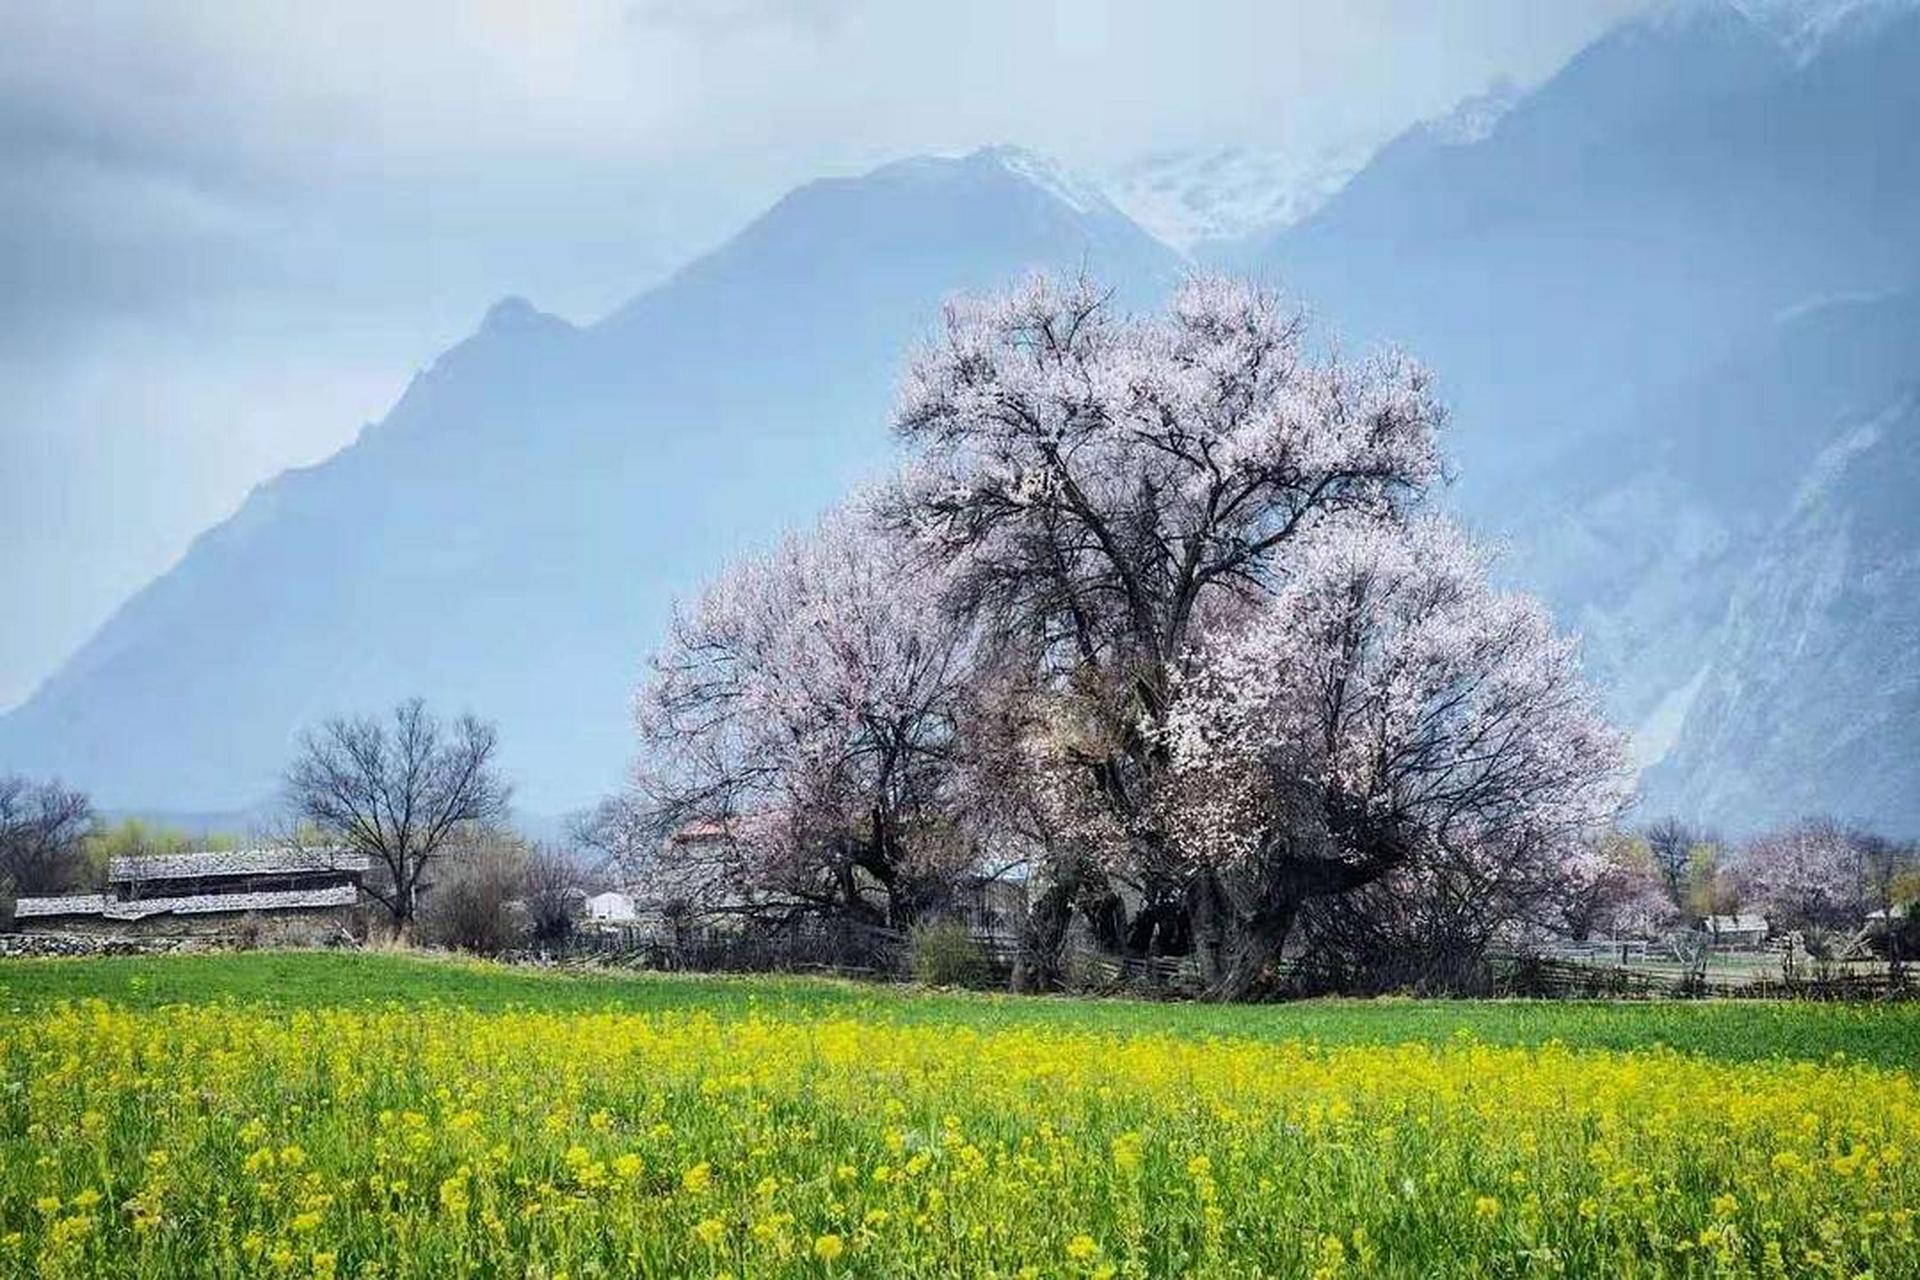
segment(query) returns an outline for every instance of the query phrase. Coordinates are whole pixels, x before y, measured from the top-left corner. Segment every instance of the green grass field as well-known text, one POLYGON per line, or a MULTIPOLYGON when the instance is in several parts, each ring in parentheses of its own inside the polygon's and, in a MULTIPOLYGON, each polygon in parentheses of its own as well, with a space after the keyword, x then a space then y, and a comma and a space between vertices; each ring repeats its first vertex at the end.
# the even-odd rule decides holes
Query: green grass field
POLYGON ((391 954, 249 953, 152 958, 0 962, 0 1276, 542 1277, 958 1276, 971 1277, 1700 1275, 1919 1276, 1920 1008, 1773 1004, 1334 1001, 1238 1008, 929 992, 821 980, 550 973, 391 954))
POLYGON ((921 991, 827 979, 551 972, 477 962, 379 953, 257 952, 0 963, 0 1010, 27 1011, 57 1002, 99 999, 130 1008, 233 1002, 290 1009, 382 1005, 445 1005, 480 1011, 701 1011, 720 1018, 775 1014, 793 1017, 855 1017, 899 1024, 961 1025, 982 1029, 1032 1027, 1122 1035, 1145 1032, 1341 1044, 1444 1043, 1465 1036, 1493 1045, 1536 1046, 1555 1040, 1575 1048, 1628 1049, 1660 1046, 1729 1060, 1851 1058, 1895 1068, 1920 1065, 1920 1003, 1884 1006, 1751 1001, 1692 1002, 1329 1000, 1242 1007, 921 991))

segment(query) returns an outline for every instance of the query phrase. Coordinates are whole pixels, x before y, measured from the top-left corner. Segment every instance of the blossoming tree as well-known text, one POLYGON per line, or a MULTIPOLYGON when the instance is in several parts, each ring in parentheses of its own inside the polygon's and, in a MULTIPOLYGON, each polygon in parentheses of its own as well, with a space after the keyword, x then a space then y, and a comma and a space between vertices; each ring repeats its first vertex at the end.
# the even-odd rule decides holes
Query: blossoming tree
POLYGON ((1555 636, 1537 604, 1489 587, 1483 555, 1420 507, 1439 470, 1435 438, 1442 416, 1422 370, 1393 352, 1355 361, 1310 345, 1305 319, 1263 290, 1215 278, 1189 281, 1161 315, 1127 317, 1091 284, 1037 278, 1007 295, 952 304, 944 331, 909 363, 896 422, 914 457, 874 505, 877 522, 846 514, 725 575, 676 626, 639 704, 650 812, 725 832, 686 856, 719 889, 907 923, 989 848, 1032 857, 1040 873, 1024 951, 1046 970, 1075 911, 1104 946, 1200 956, 1214 996, 1244 995, 1277 955, 1303 905, 1384 883, 1498 887, 1514 903, 1554 881, 1617 805, 1618 742, 1597 716, 1570 642, 1555 636))
MULTIPOLYGON (((1305 319, 1265 291, 1221 279, 1196 279, 1178 291, 1165 315, 1128 319, 1094 286, 1039 278, 1004 296, 958 302, 949 307, 945 332, 910 363, 897 416, 898 429, 919 454, 890 504, 893 520, 952 564, 952 599, 966 619, 1020 642, 1049 704, 1050 733, 1037 743, 1036 769, 1051 781, 1068 829, 1126 873, 1145 902, 1133 928, 1133 948, 1185 949, 1184 871, 1154 797, 1167 766, 1164 727, 1174 683, 1209 620, 1262 599, 1285 580, 1285 549, 1329 515, 1361 522, 1395 520, 1438 473, 1434 436, 1441 417, 1422 370, 1394 353, 1353 362, 1309 349, 1305 319)), ((1060 861, 1078 878, 1090 862, 1078 855, 1060 861)), ((1055 883, 1054 895, 1084 892, 1083 885, 1055 883)))
POLYGON ((1332 520, 1299 547, 1288 582, 1249 617, 1203 647, 1200 658, 1177 683, 1166 731, 1173 784, 1163 790, 1167 824, 1190 863, 1198 946, 1214 995, 1242 995, 1281 946, 1303 902, 1365 886, 1398 869, 1441 860, 1497 858, 1499 874, 1550 868, 1614 815, 1619 803, 1620 742, 1601 718, 1570 641, 1556 636, 1537 602, 1489 586, 1483 556, 1457 530, 1434 518, 1402 525, 1332 520))
POLYGON ((1829 818, 1814 818, 1762 833, 1746 843, 1739 852, 1736 871, 1748 896, 1765 910, 1775 931, 1856 928, 1873 904, 1864 837, 1829 818))
POLYGON ((783 903, 904 925, 938 894, 970 852, 944 818, 957 704, 964 681, 967 639, 940 607, 928 578, 905 560, 907 549, 854 513, 839 513, 767 555, 735 565, 688 612, 679 613, 636 708, 645 754, 640 781, 647 808, 663 833, 702 823, 709 838, 667 841, 663 873, 692 896, 742 907, 783 903))

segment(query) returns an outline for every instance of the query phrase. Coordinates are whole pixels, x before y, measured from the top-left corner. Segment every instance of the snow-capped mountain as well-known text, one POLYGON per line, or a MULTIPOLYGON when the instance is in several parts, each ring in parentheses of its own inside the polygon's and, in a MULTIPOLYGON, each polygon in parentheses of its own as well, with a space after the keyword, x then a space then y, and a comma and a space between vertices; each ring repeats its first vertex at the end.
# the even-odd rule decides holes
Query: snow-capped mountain
POLYGON ((1882 418, 1920 378, 1920 143, 1920 6, 1909 0, 1688 1, 1625 21, 1500 113, 1492 130, 1411 129, 1391 142, 1312 217, 1251 247, 1235 265, 1286 280, 1354 341, 1398 341, 1433 368, 1452 413, 1453 504, 1513 548, 1509 570, 1581 633, 1616 720, 1635 731, 1649 813, 1682 812, 1739 833, 1818 807, 1909 833, 1920 832, 1920 721, 1903 703, 1920 674, 1920 646, 1897 599, 1909 572, 1893 553, 1914 532, 1870 475, 1899 475, 1920 445, 1907 417, 1882 418), (1847 460, 1839 478, 1816 482, 1821 454, 1863 422, 1883 423, 1872 449, 1826 455, 1847 460), (1873 728, 1856 736, 1820 709, 1829 690, 1873 728))
POLYGON ((1665 5, 1654 8, 1646 19, 1654 24, 1672 24, 1719 16, 1731 10, 1775 41, 1799 62, 1811 61, 1831 39, 1869 36, 1885 23, 1893 21, 1916 8, 1916 0, 1671 0, 1665 5))
POLYGON ((534 811, 586 802, 618 781, 631 747, 626 696, 669 606, 730 555, 825 507, 891 459, 885 421, 902 354, 952 291, 997 287, 1035 267, 1086 271, 1149 303, 1198 258, 1286 282, 1354 349, 1393 340, 1430 365, 1450 410, 1451 506, 1513 547, 1508 572, 1580 632, 1617 722, 1635 729, 1650 813, 1686 812, 1738 833, 1813 808, 1920 834, 1920 529, 1910 515, 1920 444, 1920 0, 1682 0, 1621 24, 1527 93, 1496 92, 1391 140, 1365 163, 1228 148, 1150 158, 1096 184, 1020 147, 910 160, 796 189, 733 240, 595 325, 579 328, 510 301, 419 377, 388 416, 330 461, 272 480, 117 615, 0 728, 0 769, 65 774, 112 808, 234 808, 267 794, 297 726, 413 693, 499 719, 507 765, 534 811))
POLYGON ((1123 166, 1106 176, 1105 189, 1115 204, 1170 246, 1190 254, 1210 242, 1227 242, 1288 227, 1313 213, 1365 165, 1369 152, 1363 148, 1346 148, 1302 157, 1280 149, 1244 146, 1158 152, 1123 166))

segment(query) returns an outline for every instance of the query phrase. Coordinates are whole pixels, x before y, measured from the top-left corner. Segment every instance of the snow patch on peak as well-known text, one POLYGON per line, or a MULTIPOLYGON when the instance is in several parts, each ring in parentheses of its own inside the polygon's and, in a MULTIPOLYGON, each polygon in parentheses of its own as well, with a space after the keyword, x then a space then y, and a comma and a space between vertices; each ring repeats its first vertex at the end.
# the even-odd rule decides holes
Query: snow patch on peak
POLYGON ((996 164, 1009 173, 1028 182, 1082 214, 1113 212, 1112 204, 1100 187, 1052 158, 1025 147, 1009 144, 998 144, 975 151, 972 157, 996 164))
POLYGON ((1821 496, 1847 468, 1854 458, 1880 444, 1889 429, 1914 410, 1915 394, 1909 391, 1839 436, 1821 450, 1814 460, 1792 501, 1792 510, 1802 512, 1817 504, 1821 496))
POLYGON ((1831 37, 1847 28, 1920 10, 1920 0, 1669 0, 1648 15, 1655 24, 1668 25, 1704 17, 1734 15, 1768 36, 1802 64, 1815 58, 1831 37))
POLYGON ((1444 145, 1465 146, 1483 141, 1496 130, 1501 121, 1525 94, 1515 81, 1503 77, 1493 82, 1484 92, 1463 99, 1445 114, 1425 122, 1424 129, 1428 136, 1444 145))
POLYGON ((1774 325, 1784 327, 1827 311, 1879 303, 1897 296, 1898 291, 1893 289, 1877 290, 1845 290, 1811 296, 1779 309, 1773 315, 1774 325))
POLYGON ((1186 253, 1201 242, 1240 239, 1259 232, 1276 231, 1307 218, 1335 194, 1371 159, 1371 148, 1347 147, 1305 155, 1274 148, 1239 145, 1157 152, 1127 164, 1106 176, 1106 188, 1112 202, 1169 246, 1186 253))

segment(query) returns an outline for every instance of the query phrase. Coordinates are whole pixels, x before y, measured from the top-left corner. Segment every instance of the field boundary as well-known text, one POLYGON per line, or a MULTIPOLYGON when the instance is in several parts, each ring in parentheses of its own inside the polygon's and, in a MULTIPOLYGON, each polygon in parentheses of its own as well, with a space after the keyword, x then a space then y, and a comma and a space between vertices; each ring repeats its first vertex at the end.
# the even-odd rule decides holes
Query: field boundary
MULTIPOLYGON (((1814 961, 1798 972, 1736 976, 1713 973, 1702 961, 1678 967, 1572 958, 1519 949, 1496 950, 1449 969, 1443 979, 1411 965, 1401 974, 1362 976, 1300 957, 1280 961, 1270 968, 1265 993, 1271 998, 1399 994, 1558 999, 1732 999, 1876 1002, 1911 1000, 1920 996, 1910 968, 1814 961)), ((828 975, 862 980, 907 981, 912 975, 912 939, 904 932, 844 922, 825 928, 752 935, 716 931, 667 936, 636 928, 582 934, 561 945, 507 953, 506 962, 544 967, 628 969, 678 973, 779 973, 828 975)), ((1056 965, 1067 991, 1168 999, 1193 999, 1204 985, 1192 957, 1124 956, 1070 943, 1056 965)), ((977 933, 972 937, 982 959, 973 985, 1004 990, 1024 957, 1020 941, 1002 934, 977 933)))

